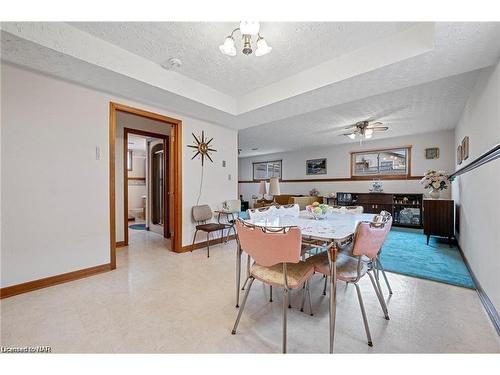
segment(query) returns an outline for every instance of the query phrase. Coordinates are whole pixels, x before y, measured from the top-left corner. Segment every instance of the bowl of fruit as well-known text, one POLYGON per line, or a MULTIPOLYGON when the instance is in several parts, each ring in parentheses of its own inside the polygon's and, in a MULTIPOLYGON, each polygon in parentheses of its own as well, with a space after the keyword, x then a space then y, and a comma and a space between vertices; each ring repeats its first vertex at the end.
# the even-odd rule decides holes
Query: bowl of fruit
POLYGON ((325 204, 321 204, 318 202, 314 202, 313 204, 306 206, 306 211, 310 213, 313 217, 314 219, 318 220, 325 219, 328 214, 330 213, 331 209, 330 205, 325 204))

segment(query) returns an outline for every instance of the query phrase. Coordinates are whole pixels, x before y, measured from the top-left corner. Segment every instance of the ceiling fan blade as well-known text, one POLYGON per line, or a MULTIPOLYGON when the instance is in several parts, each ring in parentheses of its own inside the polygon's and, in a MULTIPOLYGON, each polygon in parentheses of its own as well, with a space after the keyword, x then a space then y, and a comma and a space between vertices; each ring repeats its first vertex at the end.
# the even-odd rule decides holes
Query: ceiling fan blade
POLYGON ((386 131, 390 128, 386 127, 375 127, 370 129, 374 130, 372 131, 379 131, 377 132, 386 131))
POLYGON ((382 122, 376 121, 378 122, 371 123, 366 127, 371 128, 384 124, 382 122))
POLYGON ((343 128, 345 130, 347 130, 353 128, 357 128, 357 124, 352 124, 348 126, 343 128))

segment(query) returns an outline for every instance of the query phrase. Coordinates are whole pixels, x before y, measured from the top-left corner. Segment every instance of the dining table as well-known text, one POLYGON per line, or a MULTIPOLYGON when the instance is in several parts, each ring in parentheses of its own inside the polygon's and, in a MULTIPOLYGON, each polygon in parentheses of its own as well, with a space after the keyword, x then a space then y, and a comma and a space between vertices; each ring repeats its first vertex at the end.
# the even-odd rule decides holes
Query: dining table
MULTIPOLYGON (((329 311, 330 353, 333 353, 334 346, 336 315, 336 288, 337 280, 336 267, 337 253, 341 244, 349 242, 353 237, 357 223, 364 221, 373 221, 375 214, 330 213, 324 219, 315 219, 312 214, 306 211, 300 211, 299 216, 287 215, 281 215, 271 214, 265 217, 264 216, 244 220, 245 223, 260 227, 274 229, 292 227, 298 227, 301 231, 303 242, 312 246, 319 251, 328 252, 328 256, 330 267, 329 300, 329 311)), ((236 265, 236 307, 239 307, 239 297, 241 286, 241 256, 244 251, 238 244, 237 248, 236 265)), ((247 266, 247 280, 248 280, 250 265, 250 259, 248 259, 247 266)))

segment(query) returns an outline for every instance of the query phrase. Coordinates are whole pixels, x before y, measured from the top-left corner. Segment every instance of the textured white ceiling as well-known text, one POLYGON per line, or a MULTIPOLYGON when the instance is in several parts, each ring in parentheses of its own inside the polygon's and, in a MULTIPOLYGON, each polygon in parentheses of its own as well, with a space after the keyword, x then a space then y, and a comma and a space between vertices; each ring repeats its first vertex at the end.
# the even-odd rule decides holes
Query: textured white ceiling
MULTIPOLYGON (((435 48, 429 52, 327 85, 236 116, 189 98, 88 62, 58 51, 56 40, 53 47, 42 46, 35 41, 25 39, 15 31, 24 25, 16 25, 11 33, 2 30, 1 50, 2 60, 57 76, 175 113, 184 114, 235 129, 246 129, 240 131, 240 145, 244 150, 241 156, 251 155, 248 149, 259 147, 258 154, 311 146, 317 144, 331 144, 349 140, 330 135, 328 129, 372 117, 385 122, 390 126, 390 130, 377 137, 389 137, 454 127, 475 80, 475 73, 464 74, 497 63, 500 56, 500 23, 436 23, 434 32, 435 48)), ((182 41, 185 53, 183 69, 188 69, 194 59, 195 66, 192 74, 201 74, 200 80, 207 82, 213 79, 216 85, 230 82, 216 75, 250 76, 261 85, 274 82, 275 78, 270 72, 281 73, 290 67, 286 74, 294 74, 302 63, 314 64, 348 51, 351 43, 358 47, 375 40, 365 34, 370 30, 379 38, 386 33, 393 32, 408 25, 364 24, 338 24, 300 24, 300 35, 314 35, 315 30, 323 30, 313 37, 309 56, 299 56, 300 64, 292 58, 298 43, 303 43, 300 38, 289 39, 294 41, 280 61, 265 66, 253 71, 254 65, 248 58, 256 60, 255 56, 238 56, 233 61, 220 54, 217 48, 219 41, 216 31, 220 29, 225 36, 227 24, 162 24, 169 31, 171 40, 184 40, 186 33, 192 36, 205 27, 215 42, 215 50, 207 54, 220 61, 214 65, 217 73, 213 73, 208 66, 198 65, 202 59, 196 46, 188 46, 182 41), (353 27, 360 28, 355 38, 338 31, 334 40, 326 30, 329 26, 333 30, 347 30, 353 27), (314 25, 309 30, 303 25, 314 25), (238 70, 244 74, 235 74, 238 70)), ((114 27, 122 28, 125 35, 130 29, 129 23, 116 23, 114 27)), ((273 43, 274 51, 268 57, 279 54, 277 44, 273 43)), ((262 31, 269 29, 274 25, 265 23, 262 31)), ((141 34, 141 40, 148 39, 144 30, 141 34)), ((168 51, 157 54, 167 59, 168 51)), ((154 47, 144 47, 145 51, 156 51, 154 47)), ((208 41, 201 43, 208 49, 208 41)), ((77 30, 81 35, 91 35, 77 30)), ((243 92, 252 87, 247 85, 243 92)), ((118 37, 120 31, 113 31, 118 37)), ((103 56, 104 61, 111 56, 103 56)))
POLYGON ((239 146, 242 150, 239 157, 243 157, 328 145, 357 142, 339 134, 339 130, 362 120, 369 119, 381 122, 390 129, 382 133, 374 133, 372 140, 453 128, 457 123, 470 92, 476 80, 478 71, 474 71, 428 83, 369 97, 259 126, 244 129, 239 132, 239 146), (252 151, 256 146, 258 150, 252 151))
POLYGON ((180 58, 184 64, 176 71, 225 93, 235 96, 240 96, 256 89, 263 87, 316 65, 372 43, 377 40, 411 27, 411 23, 360 23, 304 22, 292 23, 278 22, 261 24, 261 34, 273 48, 272 53, 261 57, 243 55, 240 51, 242 46, 241 40, 234 34, 239 55, 232 57, 221 54, 218 48, 225 38, 240 23, 176 22, 87 22, 70 24, 80 29, 158 64, 162 64, 171 58, 180 58))

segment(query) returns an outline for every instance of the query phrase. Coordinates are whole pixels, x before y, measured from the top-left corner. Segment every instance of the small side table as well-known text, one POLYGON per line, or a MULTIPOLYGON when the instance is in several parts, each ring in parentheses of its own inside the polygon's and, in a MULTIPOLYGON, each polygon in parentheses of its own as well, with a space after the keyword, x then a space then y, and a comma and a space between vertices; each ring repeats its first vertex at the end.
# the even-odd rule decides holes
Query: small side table
POLYGON ((236 219, 237 218, 238 218, 239 212, 232 211, 228 211, 221 209, 222 210, 217 210, 213 211, 217 214, 217 222, 220 224, 224 225, 227 230, 228 228, 228 230, 225 242, 229 241, 228 240, 229 234, 232 229, 234 233, 236 236, 236 232, 234 227, 236 219), (225 216, 227 223, 222 223, 221 220, 221 216, 225 216), (236 218, 235 217, 236 214, 236 218))

